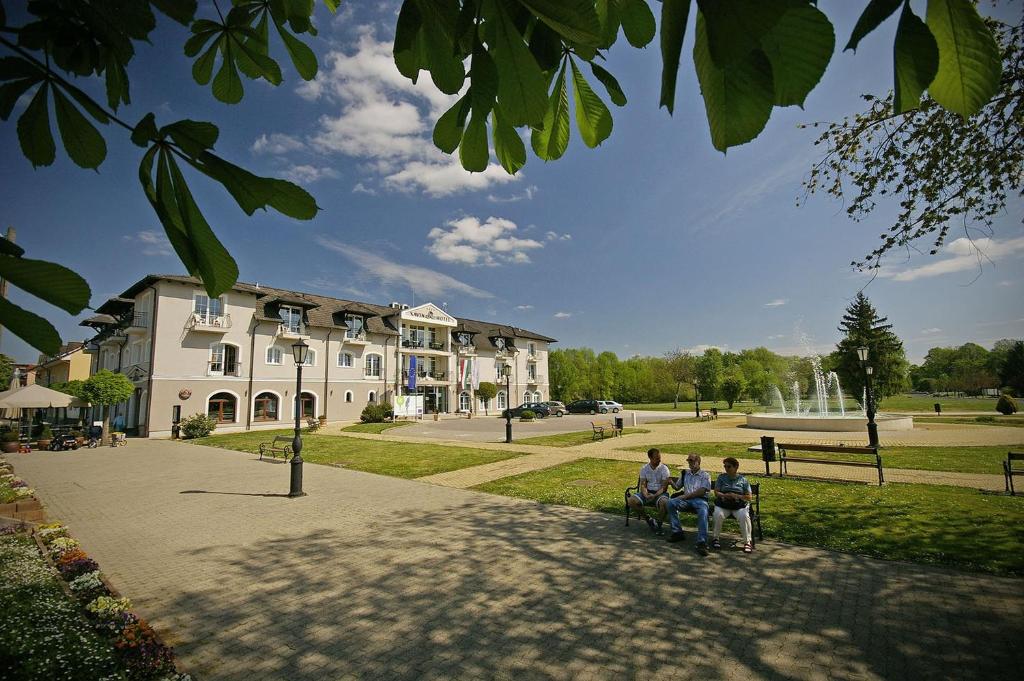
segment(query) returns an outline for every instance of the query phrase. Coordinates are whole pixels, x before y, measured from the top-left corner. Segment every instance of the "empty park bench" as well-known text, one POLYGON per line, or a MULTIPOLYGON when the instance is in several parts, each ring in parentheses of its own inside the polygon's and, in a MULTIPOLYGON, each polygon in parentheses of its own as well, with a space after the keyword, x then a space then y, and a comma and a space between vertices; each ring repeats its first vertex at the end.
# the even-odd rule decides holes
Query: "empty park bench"
POLYGON ((778 451, 780 477, 785 476, 788 471, 787 462, 793 462, 875 468, 877 472, 879 485, 885 484, 882 465, 882 458, 875 447, 854 447, 839 445, 787 444, 777 443, 776 447, 778 451), (800 455, 795 457, 789 455, 789 451, 802 452, 815 452, 874 456, 874 462, 862 460, 843 460, 824 457, 819 457, 800 455))
MULTIPOLYGON (((756 527, 757 538, 763 540, 763 533, 761 525, 759 500, 760 496, 760 483, 750 483, 752 498, 748 505, 749 513, 752 526, 756 527)), ((638 492, 642 481, 638 478, 637 484, 626 489, 624 493, 626 520, 626 527, 629 523, 631 509, 628 502, 630 496, 638 492)), ((713 498, 708 498, 708 521, 710 526, 714 512, 714 503, 713 498)), ((659 512, 656 507, 644 506, 642 512, 653 511, 655 518, 659 512)), ((675 498, 685 494, 684 489, 672 494, 670 498, 675 498)), ((751 544, 756 543, 752 532, 751 537, 751 544)), ((685 512, 696 513, 693 509, 685 509, 685 512)), ((712 491, 714 488, 714 480, 712 479, 712 491)))
POLYGON ((704 410, 706 411, 701 411, 700 415, 700 419, 706 421, 713 420, 717 418, 717 410, 715 412, 704 410))
POLYGON ((600 422, 592 421, 591 424, 593 432, 593 436, 592 439, 598 439, 599 435, 602 440, 605 436, 606 431, 613 436, 621 436, 622 432, 621 429, 617 428, 614 422, 600 422))
POLYGON ((292 438, 287 436, 275 436, 272 442, 264 442, 259 445, 260 461, 265 454, 275 458, 280 453, 286 461, 292 454, 292 438))
POLYGON ((1015 490, 1013 480, 1014 476, 1024 476, 1024 464, 1015 465, 1015 462, 1024 462, 1024 453, 1011 451, 1007 453, 1007 458, 1003 463, 1006 491, 1015 496, 1015 490))

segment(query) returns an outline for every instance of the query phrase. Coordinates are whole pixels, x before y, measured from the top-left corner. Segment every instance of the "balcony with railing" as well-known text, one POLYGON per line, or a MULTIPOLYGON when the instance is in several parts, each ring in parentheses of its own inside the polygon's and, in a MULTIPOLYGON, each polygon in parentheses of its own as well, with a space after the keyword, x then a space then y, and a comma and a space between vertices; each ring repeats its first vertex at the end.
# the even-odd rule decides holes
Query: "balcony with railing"
POLYGON ((278 335, 283 338, 290 339, 304 339, 309 338, 307 327, 302 323, 280 323, 278 331, 278 335))
POLYGON ((137 311, 126 316, 124 322, 125 326, 125 330, 128 335, 140 335, 144 334, 148 331, 150 324, 150 315, 148 311, 137 311))
POLYGON ((187 323, 189 330, 201 332, 226 333, 231 327, 232 323, 230 314, 216 314, 197 312, 193 312, 187 323))
POLYGON ((215 360, 208 361, 207 376, 225 376, 238 377, 242 376, 241 362, 227 362, 215 360))
POLYGON ((446 382, 446 371, 438 371, 425 371, 417 372, 417 378, 420 383, 429 384, 446 382))
POLYGON ((370 342, 364 329, 358 331, 347 329, 345 335, 345 343, 350 344, 366 345, 370 342))
POLYGON ((127 334, 126 329, 119 327, 115 328, 111 328, 100 335, 96 340, 99 345, 121 345, 125 342, 127 334))
POLYGON ((527 385, 539 385, 544 383, 544 376, 539 374, 535 374, 535 375, 527 377, 527 385))

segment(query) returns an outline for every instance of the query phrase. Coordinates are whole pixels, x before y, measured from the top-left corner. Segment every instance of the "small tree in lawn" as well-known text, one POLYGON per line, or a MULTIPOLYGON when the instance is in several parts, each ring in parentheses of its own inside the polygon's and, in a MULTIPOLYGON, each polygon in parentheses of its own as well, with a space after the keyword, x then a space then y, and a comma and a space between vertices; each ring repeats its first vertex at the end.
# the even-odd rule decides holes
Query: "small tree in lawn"
POLYGON ((734 403, 740 396, 746 388, 746 382, 742 373, 737 367, 731 367, 726 373, 720 384, 720 392, 722 397, 727 401, 729 409, 732 409, 734 403))
POLYGON ((125 375, 102 369, 83 383, 81 397, 89 402, 94 406, 104 406, 103 431, 106 435, 110 433, 110 406, 129 400, 134 392, 134 385, 125 375))
POLYGON ((496 397, 498 390, 496 384, 489 382, 481 382, 476 391, 476 395, 484 401, 485 411, 485 415, 488 415, 489 402, 496 397))

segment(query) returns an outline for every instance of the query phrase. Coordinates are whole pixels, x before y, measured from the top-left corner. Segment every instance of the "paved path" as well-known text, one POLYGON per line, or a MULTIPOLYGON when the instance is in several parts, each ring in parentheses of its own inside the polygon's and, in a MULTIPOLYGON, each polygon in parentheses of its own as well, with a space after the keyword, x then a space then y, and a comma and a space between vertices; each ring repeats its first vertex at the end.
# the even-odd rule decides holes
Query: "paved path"
POLYGON ((305 466, 306 498, 286 499, 288 467, 241 453, 163 441, 134 441, 126 448, 13 456, 16 471, 36 489, 53 516, 64 520, 113 581, 175 647, 184 669, 208 680, 471 679, 667 679, 677 675, 732 680, 1003 678, 1024 666, 1024 592, 1022 580, 982 576, 766 542, 751 556, 728 551, 702 559, 687 547, 662 543, 637 523, 627 529, 617 517, 316 465, 305 466))

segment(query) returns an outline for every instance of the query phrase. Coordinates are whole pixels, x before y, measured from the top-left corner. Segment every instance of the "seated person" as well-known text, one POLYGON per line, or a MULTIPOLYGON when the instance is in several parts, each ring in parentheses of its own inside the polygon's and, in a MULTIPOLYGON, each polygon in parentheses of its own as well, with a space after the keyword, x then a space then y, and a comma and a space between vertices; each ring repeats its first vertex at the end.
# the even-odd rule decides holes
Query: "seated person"
POLYGON ((668 513, 672 529, 669 541, 674 542, 682 540, 684 536, 678 514, 679 510, 691 510, 696 512, 698 531, 696 549, 702 555, 707 555, 707 527, 708 507, 707 496, 711 488, 710 474, 700 469, 701 457, 693 452, 687 455, 688 470, 682 471, 678 479, 674 478, 669 482, 674 489, 683 489, 683 494, 669 500, 668 513))
POLYGON ((629 497, 628 502, 630 506, 639 516, 643 517, 652 531, 660 534, 669 499, 667 490, 670 474, 668 467, 661 462, 660 450, 653 448, 647 451, 649 462, 640 469, 638 491, 629 497), (657 523, 648 516, 644 510, 643 506, 655 506, 658 510, 658 518, 657 523))
POLYGON ((751 553, 753 549, 751 541, 752 526, 747 503, 752 499, 752 489, 746 478, 738 473, 738 460, 732 457, 723 459, 725 473, 718 476, 715 482, 715 502, 712 547, 716 549, 721 548, 719 537, 722 524, 725 518, 731 515, 737 518, 740 529, 744 553, 751 553))

